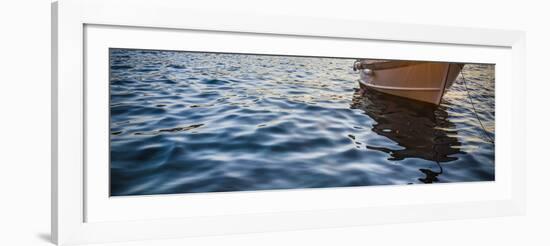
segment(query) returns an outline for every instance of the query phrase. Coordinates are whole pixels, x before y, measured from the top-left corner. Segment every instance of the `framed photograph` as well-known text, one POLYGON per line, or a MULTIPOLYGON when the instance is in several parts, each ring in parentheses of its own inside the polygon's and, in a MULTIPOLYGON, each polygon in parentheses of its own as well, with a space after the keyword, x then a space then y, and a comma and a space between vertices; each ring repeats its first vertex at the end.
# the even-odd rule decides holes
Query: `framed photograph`
POLYGON ((281 16, 260 16, 244 13, 212 13, 186 9, 182 1, 62 0, 52 4, 52 154, 52 237, 58 245, 271 231, 514 215, 524 214, 524 70, 524 33, 517 31, 352 21, 281 16))

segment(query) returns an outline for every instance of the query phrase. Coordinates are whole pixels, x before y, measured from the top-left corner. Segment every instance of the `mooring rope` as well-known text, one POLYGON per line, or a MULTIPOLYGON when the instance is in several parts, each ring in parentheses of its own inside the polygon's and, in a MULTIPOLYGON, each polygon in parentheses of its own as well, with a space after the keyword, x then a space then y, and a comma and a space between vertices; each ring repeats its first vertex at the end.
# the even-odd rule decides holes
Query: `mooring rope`
POLYGON ((494 144, 494 140, 489 134, 487 130, 484 126, 479 116, 476 108, 473 102, 465 77, 463 74, 462 70, 460 70, 460 73, 462 77, 464 86, 465 86, 469 100, 475 115, 480 125, 483 130, 486 137, 487 137, 488 141, 494 144))

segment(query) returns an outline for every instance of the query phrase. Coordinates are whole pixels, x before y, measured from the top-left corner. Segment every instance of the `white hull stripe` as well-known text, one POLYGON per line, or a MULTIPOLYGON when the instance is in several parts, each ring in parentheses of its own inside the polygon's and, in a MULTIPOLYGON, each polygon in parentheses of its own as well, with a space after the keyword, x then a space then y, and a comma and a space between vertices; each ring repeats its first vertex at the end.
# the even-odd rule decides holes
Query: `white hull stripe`
POLYGON ((378 89, 395 90, 415 91, 440 91, 441 89, 442 88, 438 88, 420 87, 401 87, 387 86, 375 85, 367 83, 361 80, 359 80, 360 83, 366 86, 378 89))

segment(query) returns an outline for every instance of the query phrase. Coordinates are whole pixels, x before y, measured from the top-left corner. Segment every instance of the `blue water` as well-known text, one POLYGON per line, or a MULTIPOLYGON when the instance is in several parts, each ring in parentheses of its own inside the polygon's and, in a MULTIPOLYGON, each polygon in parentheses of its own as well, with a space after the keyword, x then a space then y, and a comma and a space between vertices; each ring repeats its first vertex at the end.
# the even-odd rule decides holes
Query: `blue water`
POLYGON ((441 105, 436 107, 371 91, 362 96, 357 92, 358 74, 351 69, 354 59, 315 58, 274 56, 111 49, 110 60, 110 161, 111 196, 304 188, 483 181, 494 181, 494 145, 490 140, 494 135, 494 66, 467 64, 463 70, 476 109, 489 137, 485 134, 473 112, 464 84, 460 77, 446 94, 441 105))

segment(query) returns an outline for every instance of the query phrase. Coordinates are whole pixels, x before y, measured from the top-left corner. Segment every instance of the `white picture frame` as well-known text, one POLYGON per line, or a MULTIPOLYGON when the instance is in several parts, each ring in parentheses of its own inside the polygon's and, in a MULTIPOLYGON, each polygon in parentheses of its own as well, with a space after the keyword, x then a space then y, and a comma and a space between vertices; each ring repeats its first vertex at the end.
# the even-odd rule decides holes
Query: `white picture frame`
POLYGON ((204 11, 187 11, 183 1, 121 0, 60 0, 52 4, 52 236, 57 245, 169 238, 190 236, 286 230, 464 218, 469 218, 523 214, 525 209, 525 160, 524 119, 525 97, 524 32, 516 31, 352 21, 282 16, 265 16, 242 13, 208 13, 204 11), (101 110, 101 89, 94 81, 104 81, 107 61, 102 51, 108 47, 165 49, 300 55, 310 55, 323 47, 321 56, 351 57, 358 52, 349 48, 350 44, 367 47, 378 47, 374 55, 383 58, 495 63, 496 67, 496 127, 496 180, 492 182, 415 186, 370 187, 219 194, 149 196, 117 199, 109 198, 105 188, 105 163, 101 158, 101 149, 93 153, 102 142, 94 131, 106 123, 101 110), (219 42, 199 42, 208 39, 219 42), (190 40, 183 46, 182 39, 190 40))

